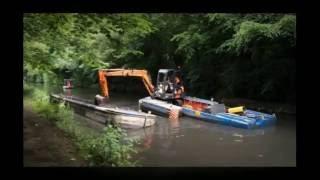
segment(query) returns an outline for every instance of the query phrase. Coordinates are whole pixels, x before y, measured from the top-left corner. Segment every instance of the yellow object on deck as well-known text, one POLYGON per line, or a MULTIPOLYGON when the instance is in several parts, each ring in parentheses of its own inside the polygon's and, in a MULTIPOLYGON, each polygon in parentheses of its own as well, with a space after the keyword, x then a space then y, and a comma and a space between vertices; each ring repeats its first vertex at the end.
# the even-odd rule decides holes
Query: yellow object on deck
POLYGON ((190 105, 184 105, 182 106, 188 108, 192 109, 192 106, 190 105))
POLYGON ((244 106, 240 106, 238 107, 230 108, 228 109, 228 113, 243 113, 244 111, 244 106))

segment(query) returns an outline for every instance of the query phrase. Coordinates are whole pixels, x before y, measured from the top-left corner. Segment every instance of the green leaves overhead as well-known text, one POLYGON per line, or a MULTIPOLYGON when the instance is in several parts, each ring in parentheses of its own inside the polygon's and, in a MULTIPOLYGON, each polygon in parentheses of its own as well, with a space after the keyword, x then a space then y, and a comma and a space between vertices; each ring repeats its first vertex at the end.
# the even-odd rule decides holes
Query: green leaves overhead
MULTIPOLYGON (((40 43, 50 48, 50 53, 46 55, 44 51, 41 54, 49 59, 51 58, 55 59, 53 63, 55 67, 68 68, 73 69, 72 62, 81 60, 87 64, 100 66, 118 59, 124 58, 128 55, 139 55, 144 54, 140 51, 138 51, 134 45, 136 40, 139 38, 143 38, 154 30, 151 23, 145 19, 143 15, 137 14, 112 15, 80 14, 26 14, 24 18, 24 31, 26 46, 36 43, 40 43)), ((28 50, 26 56, 33 56, 32 52, 28 50)), ((37 58, 33 60, 38 62, 37 58)))
POLYGON ((220 46, 220 51, 224 48, 229 52, 235 52, 239 55, 242 52, 246 53, 246 52, 259 43, 265 43, 268 41, 275 41, 281 38, 288 38, 288 40, 291 44, 295 44, 295 17, 291 16, 285 16, 277 22, 273 24, 263 24, 251 21, 245 21, 241 23, 239 28, 232 38, 228 40, 220 46))
POLYGON ((68 14, 24 14, 24 72, 34 75, 38 73, 55 72, 58 76, 62 76, 65 69, 73 73, 73 78, 86 85, 95 82, 96 69, 114 67, 143 68, 148 69, 154 81, 159 68, 175 68, 179 65, 183 69, 185 77, 185 84, 190 87, 188 93, 209 97, 216 94, 240 96, 259 99, 282 100, 287 96, 285 92, 295 88, 295 57, 296 35, 296 18, 294 14, 232 14, 224 13, 202 14, 140 14, 136 13, 114 14, 80 14, 76 13, 68 14), (287 73, 282 73, 285 68, 287 73))
POLYGON ((292 92, 290 88, 294 88, 294 84, 295 62, 293 50, 295 48, 296 30, 296 18, 294 15, 278 14, 228 14, 219 13, 215 14, 199 15, 194 17, 197 21, 186 26, 182 32, 176 34, 171 38, 171 42, 177 43, 177 47, 174 52, 184 57, 185 67, 187 70, 187 78, 193 90, 199 95, 209 96, 223 90, 225 96, 230 95, 261 99, 268 99, 279 100, 287 96, 283 93, 287 91, 292 92), (281 71, 284 67, 288 73, 284 75, 281 71), (203 87, 208 88, 203 92, 203 87), (213 80, 216 83, 212 84, 213 80))
POLYGON ((58 69, 67 69, 72 72, 77 72, 82 78, 73 77, 80 80, 92 82, 96 79, 90 81, 86 76, 90 77, 100 68, 107 68, 111 66, 116 62, 124 59, 128 57, 138 57, 144 54, 139 49, 140 44, 136 43, 139 38, 143 38, 155 30, 151 23, 146 19, 144 15, 138 14, 74 14, 24 14, 24 62, 29 65, 24 66, 26 72, 30 72, 36 69, 39 74, 58 69))

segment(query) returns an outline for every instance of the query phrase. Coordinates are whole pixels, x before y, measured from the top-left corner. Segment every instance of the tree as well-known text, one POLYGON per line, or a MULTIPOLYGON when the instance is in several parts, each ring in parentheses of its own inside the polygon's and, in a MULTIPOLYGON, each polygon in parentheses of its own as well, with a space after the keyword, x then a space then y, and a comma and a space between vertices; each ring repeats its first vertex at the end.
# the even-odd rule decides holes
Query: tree
POLYGON ((73 14, 24 14, 24 70, 25 76, 43 78, 44 73, 52 79, 61 79, 67 76, 66 71, 72 72, 72 76, 79 85, 85 87, 97 81, 96 71, 101 68, 121 67, 147 69, 155 80, 159 68, 175 68, 181 65, 188 94, 207 98, 212 96, 219 97, 239 97, 266 100, 295 102, 295 72, 296 20, 295 14, 228 14, 222 13, 204 14, 83 14, 71 13, 73 14))

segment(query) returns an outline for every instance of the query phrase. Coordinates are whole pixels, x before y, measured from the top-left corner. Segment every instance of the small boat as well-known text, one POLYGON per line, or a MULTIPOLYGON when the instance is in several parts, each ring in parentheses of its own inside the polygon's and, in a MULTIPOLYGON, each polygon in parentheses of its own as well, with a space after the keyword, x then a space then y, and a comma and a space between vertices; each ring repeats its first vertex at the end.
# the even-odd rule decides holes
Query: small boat
POLYGON ((226 112, 224 105, 214 101, 209 101, 197 98, 191 98, 189 97, 185 99, 183 108, 182 109, 182 113, 187 116, 199 119, 231 126, 236 127, 249 129, 254 128, 258 128, 265 127, 272 124, 277 120, 275 114, 271 115, 251 110, 244 110, 243 113, 239 114, 226 112))
MULTIPOLYGON (((154 99, 149 96, 139 100, 139 109, 146 112, 150 111, 151 112, 154 114, 160 115, 163 116, 169 116, 171 110, 174 109, 179 111, 180 112, 181 112, 182 108, 182 107, 174 105, 165 101, 157 100, 159 99, 154 99)), ((178 116, 180 116, 183 114, 178 112, 178 116)))
POLYGON ((74 109, 82 115, 97 122, 105 124, 111 123, 116 124, 123 128, 127 128, 132 129, 148 127, 154 125, 156 116, 151 114, 136 111, 132 110, 128 110, 115 107, 97 106, 86 101, 76 97, 59 95, 55 94, 50 95, 51 100, 62 102, 66 102, 70 104, 74 109))
POLYGON ((73 87, 72 83, 72 79, 64 79, 64 84, 63 89, 72 89, 73 87))

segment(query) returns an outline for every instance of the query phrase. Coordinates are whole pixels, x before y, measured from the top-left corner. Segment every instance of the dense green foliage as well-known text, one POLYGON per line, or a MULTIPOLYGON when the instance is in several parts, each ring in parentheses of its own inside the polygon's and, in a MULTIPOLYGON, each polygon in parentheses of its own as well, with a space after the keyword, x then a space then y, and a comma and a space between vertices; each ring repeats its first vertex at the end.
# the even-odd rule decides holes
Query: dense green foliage
POLYGON ((70 108, 63 103, 57 104, 50 103, 49 97, 45 91, 31 88, 31 87, 26 85, 24 92, 26 96, 24 103, 31 106, 35 112, 46 119, 50 120, 55 123, 55 125, 71 136, 79 149, 80 154, 88 161, 90 166, 112 166, 121 167, 136 166, 137 162, 133 161, 131 156, 136 153, 134 146, 135 141, 128 139, 124 140, 127 135, 124 131, 119 128, 110 125, 105 128, 102 133, 96 133, 90 129, 80 124, 79 121, 74 121, 74 113, 70 108))
POLYGON ((123 139, 126 134, 121 128, 115 128, 110 125, 105 128, 101 136, 96 138, 86 139, 83 143, 83 148, 87 150, 88 153, 87 158, 91 160, 92 165, 114 166, 123 167, 133 166, 137 166, 137 162, 133 162, 131 155, 137 152, 133 145, 133 140, 128 140, 125 144, 123 139))
POLYGON ((64 77, 71 76, 79 86, 87 86, 97 82, 96 70, 100 68, 122 67, 131 68, 145 68, 150 72, 154 82, 158 69, 163 68, 176 68, 179 64, 183 71, 188 94, 207 98, 211 96, 218 97, 238 97, 274 101, 290 102, 295 103, 296 91, 295 85, 296 67, 295 53, 296 41, 296 18, 294 14, 225 14, 219 13, 215 14, 24 14, 24 73, 26 78, 35 81, 54 81, 61 82, 64 77))

